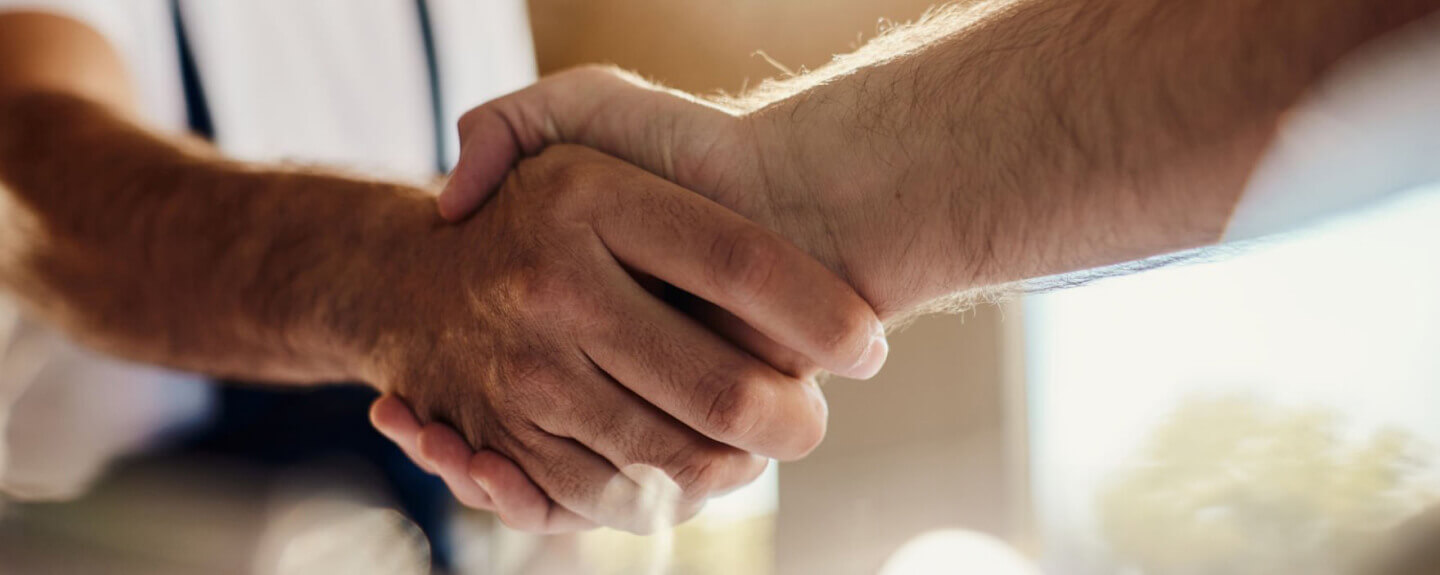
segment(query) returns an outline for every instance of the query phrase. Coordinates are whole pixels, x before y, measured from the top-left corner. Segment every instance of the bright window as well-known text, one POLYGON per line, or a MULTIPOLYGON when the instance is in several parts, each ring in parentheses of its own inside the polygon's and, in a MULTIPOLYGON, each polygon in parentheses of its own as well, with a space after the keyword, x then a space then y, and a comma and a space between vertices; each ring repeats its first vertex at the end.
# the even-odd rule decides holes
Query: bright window
POLYGON ((1266 573, 1331 574, 1356 557, 1376 533, 1417 512, 1440 493, 1436 449, 1440 440, 1440 191, 1414 194, 1375 210, 1216 257, 1214 262, 1178 266, 1029 298, 1026 304, 1034 498, 1046 572, 1071 574, 1266 573))

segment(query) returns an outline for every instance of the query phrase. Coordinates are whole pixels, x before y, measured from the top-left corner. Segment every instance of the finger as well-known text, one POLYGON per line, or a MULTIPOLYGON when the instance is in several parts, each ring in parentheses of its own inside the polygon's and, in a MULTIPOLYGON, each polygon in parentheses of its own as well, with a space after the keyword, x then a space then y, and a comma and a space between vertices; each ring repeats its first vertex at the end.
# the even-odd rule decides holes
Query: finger
MULTIPOLYGON (((589 392, 586 401, 573 404, 567 409, 551 411, 537 418, 536 423, 554 435, 572 438, 604 457, 617 469, 624 470, 645 466, 660 469, 678 486, 683 502, 697 502, 735 489, 751 482, 765 469, 766 459, 714 441, 699 434, 637 397, 617 383, 607 386, 598 386, 589 392)), ((608 380, 608 376, 595 367, 596 376, 608 380)))
POLYGON ((696 321, 653 297, 632 280, 618 264, 599 269, 598 285, 611 286, 600 308, 624 312, 603 314, 588 323, 579 336, 580 348, 604 372, 644 400, 699 433, 721 443, 776 459, 796 459, 810 452, 824 436, 827 413, 824 397, 813 383, 788 377, 699 325, 696 321))
POLYGON ((471 457, 468 467, 468 475, 491 495, 496 505, 496 511, 504 523, 511 528, 532 533, 563 533, 594 529, 597 524, 551 501, 520 469, 514 462, 500 454, 489 450, 481 450, 471 457))
POLYGON ((672 508, 670 491, 665 488, 666 479, 647 476, 643 485, 618 470, 605 459, 573 440, 536 431, 527 440, 520 442, 527 455, 514 458, 526 475, 532 478, 551 500, 585 518, 598 524, 636 533, 651 533, 671 519, 666 512, 672 508))
POLYGON ((717 125, 733 118, 732 114, 683 93, 656 86, 632 74, 607 66, 588 66, 561 72, 516 92, 497 99, 471 110, 459 122, 462 156, 439 199, 442 216, 453 221, 464 217, 484 203, 519 159, 556 143, 572 143, 594 148, 623 159, 667 179, 676 179, 674 157, 702 157, 711 139, 723 131, 717 125), (669 134, 657 134, 655 126, 669 126, 669 134))
POLYGON ((495 506, 491 496, 469 476, 468 469, 472 451, 468 444, 449 426, 438 423, 430 423, 423 427, 419 434, 418 449, 422 457, 433 466, 454 495, 464 506, 493 512, 495 506))
POLYGON ((457 163, 437 200, 441 217, 451 221, 458 221, 476 210, 492 195, 525 151, 505 117, 493 109, 482 106, 461 117, 461 153, 457 163))
POLYGON ((418 438, 421 427, 413 412, 405 402, 392 394, 381 395, 372 405, 369 414, 372 425, 384 436, 396 444, 415 464, 428 473, 434 474, 435 470, 418 453, 418 438))
POLYGON ((656 277, 731 312, 769 338, 799 352, 830 371, 853 378, 870 378, 881 368, 888 353, 883 327, 869 305, 834 273, 778 235, 710 201, 635 168, 616 167, 618 181, 607 183, 605 193, 616 194, 612 201, 600 201, 592 225, 612 253, 626 265, 656 277))
POLYGON ((420 434, 422 449, 427 459, 434 462, 442 478, 460 501, 468 507, 496 512, 507 525, 524 531, 553 533, 592 528, 594 524, 550 502, 544 495, 516 465, 506 457, 488 449, 482 449, 472 454, 463 439, 451 429, 439 424, 431 424, 420 434))
POLYGON ((671 304, 730 342, 785 374, 798 379, 813 380, 822 373, 817 365, 801 354, 774 341, 729 312, 710 303, 686 294, 671 304))

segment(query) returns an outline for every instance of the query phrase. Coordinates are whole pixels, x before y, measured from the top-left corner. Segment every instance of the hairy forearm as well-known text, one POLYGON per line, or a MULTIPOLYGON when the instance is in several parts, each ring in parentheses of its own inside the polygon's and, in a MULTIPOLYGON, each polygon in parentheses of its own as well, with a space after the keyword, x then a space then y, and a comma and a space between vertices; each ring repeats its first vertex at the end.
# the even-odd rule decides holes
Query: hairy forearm
POLYGON ((835 248, 865 293, 880 294, 878 306, 898 310, 957 290, 1091 268, 1217 242, 1252 169, 1265 151, 1284 113, 1341 58, 1367 41, 1434 11, 1440 2, 1416 0, 1380 3, 1357 0, 1083 0, 1015 0, 984 3, 944 12, 919 25, 896 31, 810 75, 761 88, 760 141, 777 142, 764 152, 782 181, 806 181, 811 197, 780 209, 778 219, 818 201, 839 204, 827 228, 800 235, 830 234, 832 242, 868 241, 862 249, 835 248), (912 267, 865 274, 866 266, 912 267))
POLYGON ((0 99, 0 224, 5 238, 0 243, 0 282, 28 308, 87 344, 127 358, 212 374, 282 381, 320 381, 367 378, 356 357, 363 357, 376 326, 359 325, 375 314, 358 312, 366 287, 387 281, 410 242, 397 241, 400 227, 418 233, 433 221, 433 204, 418 190, 292 170, 266 169, 225 162, 202 145, 175 141, 148 132, 87 99, 56 93, 30 92, 0 99))

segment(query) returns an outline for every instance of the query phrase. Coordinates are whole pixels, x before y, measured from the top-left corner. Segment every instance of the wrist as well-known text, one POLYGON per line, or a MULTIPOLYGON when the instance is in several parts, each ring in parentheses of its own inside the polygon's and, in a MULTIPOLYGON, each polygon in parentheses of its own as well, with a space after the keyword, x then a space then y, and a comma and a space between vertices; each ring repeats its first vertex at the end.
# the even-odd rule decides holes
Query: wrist
POLYGON ((318 325, 349 370, 347 379, 362 381, 384 392, 393 392, 395 369, 404 369, 417 350, 423 354, 431 346, 432 330, 439 331, 444 312, 435 305, 441 298, 460 298, 459 294, 445 286, 458 258, 474 247, 444 240, 458 237, 458 227, 440 221, 432 196, 417 190, 390 190, 375 203, 373 214, 359 217, 357 233, 330 292, 331 304, 317 309, 318 325))
POLYGON ((264 172, 251 175, 250 186, 261 188, 264 198, 251 206, 256 226, 273 225, 273 233, 255 235, 250 245, 231 248, 254 253, 255 261, 238 287, 242 314, 258 333, 267 334, 275 344, 271 351, 284 378, 314 381, 360 381, 386 390, 384 348, 405 326, 406 315, 418 314, 415 283, 433 277, 413 271, 424 244, 440 225, 434 203, 428 192, 404 186, 357 180, 321 174, 264 172), (271 217, 281 210, 295 219, 288 221, 271 217))
MULTIPOLYGON (((927 142, 917 129, 904 134, 876 129, 870 121, 887 122, 884 118, 859 119, 855 114, 868 95, 826 85, 776 103, 745 117, 753 126, 756 153, 769 199, 771 225, 851 283, 884 320, 899 316, 930 300, 974 284, 980 271, 973 263, 979 260, 956 237, 956 230, 949 218, 961 197, 951 190, 973 187, 974 173, 956 173, 951 166, 940 166, 926 155, 905 153, 905 147, 927 142)), ((947 145, 933 139, 927 145, 947 145)))

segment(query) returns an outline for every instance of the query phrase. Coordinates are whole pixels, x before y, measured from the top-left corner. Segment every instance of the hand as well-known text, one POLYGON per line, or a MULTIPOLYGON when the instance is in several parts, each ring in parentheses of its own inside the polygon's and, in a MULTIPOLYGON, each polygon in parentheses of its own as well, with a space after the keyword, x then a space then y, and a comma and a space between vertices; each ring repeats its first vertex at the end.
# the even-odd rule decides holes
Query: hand
POLYGON ((532 86, 472 109, 458 123, 463 154, 439 200, 442 216, 452 220, 463 218, 484 203, 514 163, 559 142, 589 146, 631 163, 704 196, 785 237, 845 279, 884 318, 892 318, 934 298, 954 292, 960 281, 940 275, 951 266, 937 264, 959 259, 953 238, 920 237, 943 223, 957 207, 942 196, 919 192, 923 181, 895 182, 899 162, 894 153, 848 144, 864 135, 847 133, 833 122, 809 118, 805 101, 785 101, 745 114, 650 84, 613 67, 587 66, 553 75, 532 86), (873 190, 897 190, 893 193, 868 193, 873 190))
MULTIPOLYGON (((628 165, 588 149, 560 146, 521 163, 487 208, 459 225, 433 228, 414 253, 396 254, 401 293, 411 298, 382 329, 372 372, 382 389, 405 399, 424 420, 449 424, 472 446, 502 454, 517 466, 509 477, 528 476, 551 502, 526 525, 542 531, 596 523, 641 532, 655 529, 647 478, 656 468, 676 483, 681 497, 673 512, 658 517, 663 524, 692 515, 707 496, 748 483, 764 468, 763 456, 790 460, 808 453, 823 437, 826 407, 815 383, 775 369, 651 295, 631 276, 652 277, 719 306, 755 330, 749 337, 791 349, 827 369, 860 378, 874 374, 885 356, 882 327, 867 305, 844 282, 780 237, 702 198, 628 165)), ((423 434, 415 441, 400 441, 423 456, 439 447, 423 434)), ((482 503, 461 477, 442 472, 473 503, 482 503)))
MULTIPOLYGON (((610 68, 581 68, 554 76, 533 87, 473 110, 461 121, 462 159, 440 201, 442 214, 455 221, 464 218, 487 199, 516 162, 561 141, 582 143, 616 154, 666 178, 686 185, 767 227, 780 231, 841 275, 861 268, 842 258, 820 210, 804 211, 822 203, 773 199, 750 136, 754 126, 745 119, 674 93, 652 88, 610 68)), ((387 395, 376 401, 371 414, 376 428, 400 445, 421 466, 445 479, 458 499, 468 506, 497 512, 508 525, 529 531, 586 528, 584 523, 549 524, 543 520, 548 504, 544 493, 503 457, 484 449, 473 454, 460 436, 441 423, 421 424, 401 400, 387 395)), ((711 327, 751 353, 795 375, 815 373, 802 357, 755 332, 735 316, 702 307, 698 314, 711 327)), ((850 275, 848 281, 878 286, 865 296, 871 301, 886 301, 888 291, 860 276, 850 275)))

